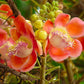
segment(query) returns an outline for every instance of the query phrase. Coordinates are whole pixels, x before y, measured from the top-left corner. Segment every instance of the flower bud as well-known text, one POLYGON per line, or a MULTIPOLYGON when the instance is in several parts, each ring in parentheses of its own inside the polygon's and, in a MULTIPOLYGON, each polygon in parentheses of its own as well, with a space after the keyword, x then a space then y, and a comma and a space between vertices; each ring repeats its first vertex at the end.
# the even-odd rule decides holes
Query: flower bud
POLYGON ((38 35, 39 39, 43 40, 47 39, 47 33, 46 32, 42 30, 43 31, 40 31, 38 35))
POLYGON ((36 38, 39 40, 46 40, 47 38, 47 33, 43 30, 37 30, 35 33, 36 38))
POLYGON ((62 10, 58 10, 56 11, 55 12, 55 16, 56 18, 59 14, 63 13, 62 10))
POLYGON ((34 14, 33 14, 30 19, 30 20, 34 22, 35 21, 38 19, 38 15, 34 14))
POLYGON ((36 20, 34 23, 34 27, 38 29, 41 29, 43 27, 43 23, 42 20, 36 20))
POLYGON ((55 15, 53 11, 51 11, 48 15, 49 18, 53 18, 55 15))
POLYGON ((44 5, 41 7, 45 10, 47 10, 47 7, 48 6, 44 5))

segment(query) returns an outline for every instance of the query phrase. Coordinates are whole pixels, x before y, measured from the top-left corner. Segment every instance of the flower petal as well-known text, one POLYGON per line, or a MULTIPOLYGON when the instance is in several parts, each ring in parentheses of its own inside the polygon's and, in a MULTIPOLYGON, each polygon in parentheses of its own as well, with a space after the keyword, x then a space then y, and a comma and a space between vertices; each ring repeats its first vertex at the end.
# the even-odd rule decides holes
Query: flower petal
POLYGON ((65 26, 69 20, 70 19, 70 15, 68 14, 63 13, 59 14, 56 18, 55 22, 55 26, 59 25, 60 26, 65 26))
POLYGON ((5 60, 9 59, 7 55, 8 51, 8 47, 10 47, 6 44, 4 44, 4 45, 0 47, 0 49, 1 59, 7 59, 5 60))
POLYGON ((10 31, 11 36, 14 41, 18 40, 21 35, 17 30, 16 28, 12 28, 10 31))
POLYGON ((34 36, 34 33, 31 25, 28 23, 27 22, 23 16, 19 15, 14 19, 14 22, 17 29, 22 35, 26 35, 26 36, 30 34, 27 32, 31 32, 34 36))
POLYGON ((44 41, 43 46, 43 48, 45 56, 47 56, 47 54, 49 47, 49 40, 45 40, 47 41, 44 41))
POLYGON ((77 39, 81 42, 83 49, 84 51, 84 37, 81 37, 77 39))
POLYGON ((7 32, 5 30, 1 29, 0 30, 0 47, 6 40, 7 42, 8 37, 7 32))
POLYGON ((72 47, 69 47, 68 50, 70 53, 70 57, 75 57, 75 58, 79 56, 80 56, 80 55, 82 51, 82 46, 79 40, 75 39, 74 40, 72 47))
POLYGON ((33 51, 31 55, 30 55, 27 61, 21 68, 21 72, 26 72, 31 70, 34 66, 36 62, 37 56, 34 50, 33 51))
POLYGON ((51 29, 53 29, 53 27, 54 27, 52 22, 49 20, 47 20, 44 25, 43 30, 44 30, 48 33, 50 33, 51 29))
POLYGON ((39 55, 42 55, 43 54, 41 46, 38 44, 35 38, 36 37, 31 34, 29 34, 31 39, 32 39, 33 44, 33 48, 37 51, 39 55))
POLYGON ((6 62, 4 60, 0 59, 0 63, 4 64, 6 62))
MULTIPOLYGON (((10 16, 14 14, 13 13, 9 5, 5 4, 3 4, 0 6, 0 10, 7 11, 7 15, 10 16)), ((16 18, 13 16, 12 16, 12 18, 16 18)))
POLYGON ((50 45, 49 52, 49 53, 52 59, 58 62, 61 61, 62 61, 67 58, 68 58, 69 54, 70 53, 66 50, 64 49, 63 51, 62 49, 51 46, 50 45))
POLYGON ((12 68, 13 66, 13 69, 17 70, 21 68, 22 65, 26 62, 29 57, 28 56, 23 58, 21 58, 13 55, 10 57, 10 61, 12 68))
POLYGON ((74 18, 67 24, 66 28, 69 33, 72 37, 79 37, 84 36, 84 22, 80 19, 76 17, 74 18))

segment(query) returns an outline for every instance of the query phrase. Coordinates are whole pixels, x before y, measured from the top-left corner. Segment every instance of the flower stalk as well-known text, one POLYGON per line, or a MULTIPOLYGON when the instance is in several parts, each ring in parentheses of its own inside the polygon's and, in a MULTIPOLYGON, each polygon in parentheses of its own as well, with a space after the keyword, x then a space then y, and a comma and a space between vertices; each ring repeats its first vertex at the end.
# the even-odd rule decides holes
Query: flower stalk
POLYGON ((73 73, 72 68, 70 63, 70 59, 68 59, 64 61, 64 63, 66 70, 69 82, 69 84, 75 84, 73 73))
POLYGON ((46 65, 46 57, 43 55, 41 58, 41 63, 40 76, 40 84, 45 84, 45 77, 46 65))

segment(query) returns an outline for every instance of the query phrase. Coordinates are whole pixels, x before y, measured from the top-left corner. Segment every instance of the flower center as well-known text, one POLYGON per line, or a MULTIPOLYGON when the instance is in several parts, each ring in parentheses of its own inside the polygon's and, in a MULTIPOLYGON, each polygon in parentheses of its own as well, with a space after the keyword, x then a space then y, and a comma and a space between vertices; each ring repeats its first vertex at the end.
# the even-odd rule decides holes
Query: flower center
POLYGON ((23 57, 21 58, 28 56, 32 53, 33 47, 31 44, 31 41, 30 43, 31 40, 28 40, 28 39, 24 37, 25 38, 21 37, 16 43, 16 44, 9 49, 10 51, 9 52, 9 56, 15 55, 13 56, 23 57), (26 41, 26 39, 27 39, 27 40, 26 41))
POLYGON ((67 32, 67 30, 63 27, 59 27, 59 26, 55 28, 50 32, 49 37, 50 44, 55 47, 62 48, 64 48, 68 46, 72 46, 73 42, 72 38, 70 36, 67 32))

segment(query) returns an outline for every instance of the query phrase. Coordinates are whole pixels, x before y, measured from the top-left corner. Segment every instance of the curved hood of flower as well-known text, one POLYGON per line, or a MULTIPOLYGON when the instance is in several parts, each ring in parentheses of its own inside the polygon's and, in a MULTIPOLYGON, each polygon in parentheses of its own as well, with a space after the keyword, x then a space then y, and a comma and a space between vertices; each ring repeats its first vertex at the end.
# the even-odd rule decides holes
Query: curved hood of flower
MULTIPOLYGON (((37 42, 35 38, 34 32, 31 24, 28 23, 23 16, 19 15, 14 19, 14 23, 16 27, 16 30, 23 36, 28 37, 32 40, 33 44, 33 48, 38 52, 38 54, 42 55, 42 48, 40 46, 37 42)), ((14 33, 13 30, 12 32, 14 33)), ((13 34, 12 33, 12 35, 13 35, 13 34)))

